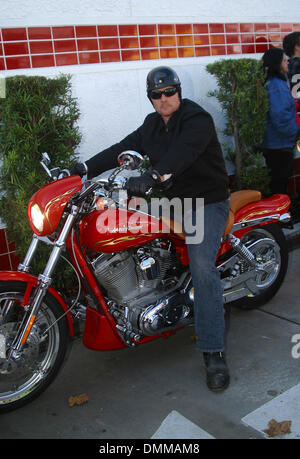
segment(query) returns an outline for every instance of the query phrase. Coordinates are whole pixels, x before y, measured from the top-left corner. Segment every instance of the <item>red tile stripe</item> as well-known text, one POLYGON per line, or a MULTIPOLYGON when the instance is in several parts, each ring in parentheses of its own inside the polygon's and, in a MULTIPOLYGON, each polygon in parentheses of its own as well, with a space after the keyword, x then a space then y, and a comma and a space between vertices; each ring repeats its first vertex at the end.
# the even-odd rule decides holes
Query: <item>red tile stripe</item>
POLYGON ((86 25, 4 28, 0 29, 0 70, 7 70, 25 68, 48 67, 67 65, 74 65, 156 59, 210 56, 257 53, 262 53, 272 46, 282 46, 282 41, 285 35, 293 31, 300 31, 300 23, 214 23, 212 24, 144 24, 112 25, 86 25))
POLYGON ((15 270, 20 262, 19 258, 16 254, 16 250, 15 245, 13 242, 8 242, 5 228, 0 228, 0 270, 15 270))

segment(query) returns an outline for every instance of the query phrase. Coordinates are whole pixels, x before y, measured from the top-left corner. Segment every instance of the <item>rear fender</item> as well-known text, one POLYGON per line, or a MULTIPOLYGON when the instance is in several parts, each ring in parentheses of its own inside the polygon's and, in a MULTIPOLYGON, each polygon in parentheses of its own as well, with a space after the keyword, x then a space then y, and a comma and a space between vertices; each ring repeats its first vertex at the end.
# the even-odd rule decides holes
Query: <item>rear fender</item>
POLYGON ((254 220, 259 218, 273 215, 277 215, 279 216, 287 213, 291 202, 289 196, 282 194, 275 194, 268 198, 262 199, 259 201, 248 204, 237 211, 235 215, 235 223, 240 223, 254 220))
MULTIPOLYGON (((13 271, 0 271, 0 281, 15 281, 24 282, 28 284, 28 286, 25 292, 24 303, 29 296, 32 288, 36 287, 38 281, 37 277, 30 274, 21 272, 13 271)), ((71 316, 67 309, 69 309, 66 303, 62 297, 54 288, 50 286, 47 291, 50 295, 54 297, 55 299, 61 306, 64 311, 67 312, 66 317, 68 322, 70 335, 73 337, 74 335, 74 328, 71 316)))
MULTIPOLYGON (((286 194, 276 194, 262 200, 250 203, 244 206, 235 213, 233 227, 231 231, 237 238, 242 238, 244 234, 251 230, 251 228, 271 224, 280 221, 280 217, 288 213, 291 200, 286 194), (267 217, 275 217, 269 219, 267 217)), ((225 239, 221 244, 218 254, 217 259, 231 249, 231 245, 228 239, 225 239)))

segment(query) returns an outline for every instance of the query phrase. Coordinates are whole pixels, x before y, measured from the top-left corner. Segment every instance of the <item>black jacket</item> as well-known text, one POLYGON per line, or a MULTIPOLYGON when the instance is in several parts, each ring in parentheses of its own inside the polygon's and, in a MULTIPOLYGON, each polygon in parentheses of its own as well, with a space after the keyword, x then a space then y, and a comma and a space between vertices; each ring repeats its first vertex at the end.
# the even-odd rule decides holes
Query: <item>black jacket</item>
POLYGON ((173 173, 173 184, 165 193, 168 198, 178 197, 183 198, 204 198, 205 204, 222 201, 228 197, 228 177, 226 172, 225 163, 211 115, 194 102, 184 99, 181 103, 180 107, 172 116, 166 126, 160 115, 155 112, 148 115, 143 123, 137 130, 130 134, 120 142, 103 151, 86 161, 89 172, 88 177, 92 178, 109 169, 117 166, 117 155, 126 150, 134 150, 144 155, 148 155, 153 168, 161 175, 173 173))

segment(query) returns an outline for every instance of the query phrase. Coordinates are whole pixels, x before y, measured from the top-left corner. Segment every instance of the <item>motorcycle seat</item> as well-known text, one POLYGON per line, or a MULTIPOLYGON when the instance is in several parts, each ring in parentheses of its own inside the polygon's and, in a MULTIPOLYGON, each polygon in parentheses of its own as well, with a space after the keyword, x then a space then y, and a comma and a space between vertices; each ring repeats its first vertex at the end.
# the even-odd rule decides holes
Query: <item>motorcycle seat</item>
MULTIPOLYGON (((237 211, 247 204, 261 200, 261 192, 254 190, 242 190, 231 193, 229 200, 230 200, 230 208, 228 217, 223 235, 224 237, 231 232, 234 223, 235 215, 237 211)), ((173 220, 163 216, 162 215, 161 220, 170 230, 170 232, 180 239, 185 239, 185 235, 181 223, 173 220)))
POLYGON ((256 190, 242 190, 231 193, 230 198, 230 206, 228 218, 226 223, 224 232, 222 237, 224 237, 231 232, 234 223, 235 217, 235 213, 244 206, 250 203, 255 202, 261 200, 261 192, 256 190))

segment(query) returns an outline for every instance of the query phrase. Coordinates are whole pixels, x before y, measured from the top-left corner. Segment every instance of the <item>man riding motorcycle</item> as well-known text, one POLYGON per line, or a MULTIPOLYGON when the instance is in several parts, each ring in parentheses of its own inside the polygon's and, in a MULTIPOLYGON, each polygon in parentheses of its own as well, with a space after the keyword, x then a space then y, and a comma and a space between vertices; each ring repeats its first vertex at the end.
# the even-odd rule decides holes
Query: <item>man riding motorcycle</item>
POLYGON ((77 163, 73 169, 71 174, 87 175, 92 178, 109 169, 116 167, 118 155, 125 150, 134 150, 149 157, 152 168, 139 177, 130 177, 126 186, 129 193, 134 196, 143 196, 150 188, 163 185, 164 195, 170 199, 176 197, 181 199, 192 198, 194 219, 196 214, 196 198, 204 198, 204 236, 202 242, 187 244, 194 289, 195 327, 197 337, 196 346, 203 353, 207 374, 207 386, 214 391, 219 391, 228 387, 230 378, 225 356, 225 345, 224 340, 225 328, 224 311, 220 275, 215 265, 216 257, 229 212, 228 187, 228 179, 223 156, 211 115, 197 104, 188 99, 182 99, 181 90, 181 83, 178 76, 174 70, 165 66, 159 66, 150 71, 147 77, 147 95, 155 110, 147 116, 141 126, 118 143, 97 154, 84 163, 77 163))

